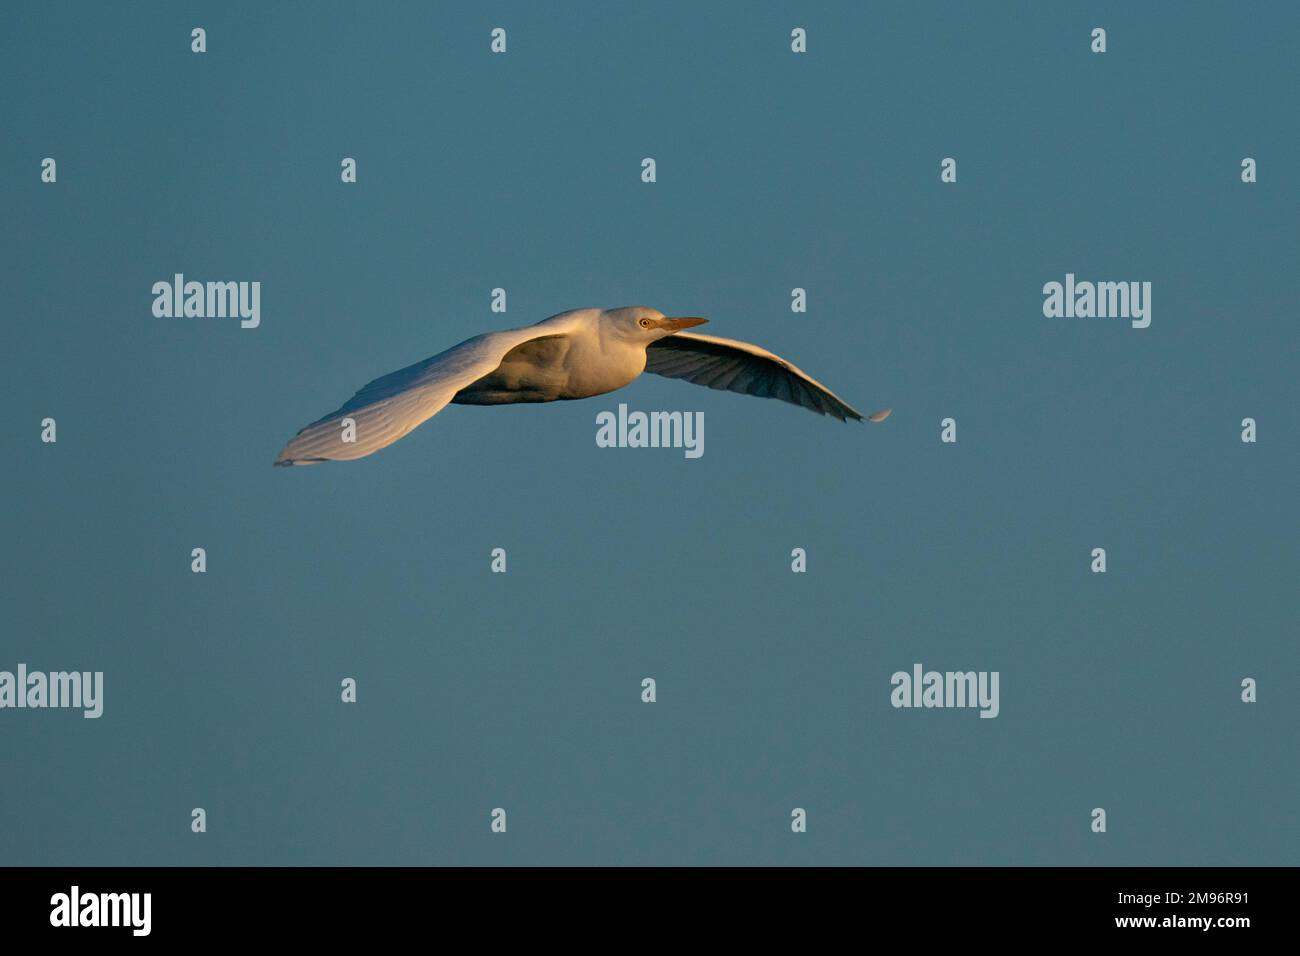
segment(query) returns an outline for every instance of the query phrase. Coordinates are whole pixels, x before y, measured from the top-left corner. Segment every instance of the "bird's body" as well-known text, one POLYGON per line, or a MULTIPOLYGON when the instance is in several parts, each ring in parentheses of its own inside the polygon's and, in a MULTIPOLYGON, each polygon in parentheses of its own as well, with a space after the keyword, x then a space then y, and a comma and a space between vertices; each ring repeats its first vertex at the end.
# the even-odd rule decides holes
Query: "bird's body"
POLYGON ((559 314, 528 328, 542 333, 507 351, 493 372, 456 393, 451 402, 459 404, 505 404, 579 399, 606 393, 627 385, 645 370, 647 344, 609 333, 599 320, 600 309, 586 309, 559 314))
MULTIPOLYGON (((707 321, 699 318, 670 318, 644 306, 608 310, 584 309, 560 313, 531 326, 479 335, 435 356, 370 382, 339 409, 305 427, 282 450, 275 465, 292 465, 361 458, 391 444, 449 404, 488 405, 572 400, 604 394, 625 386, 646 371, 716 388, 781 399, 844 420, 864 417, 809 376, 781 358, 748 343, 680 331, 707 321)), ((886 409, 868 418, 878 422, 889 414, 886 409)))

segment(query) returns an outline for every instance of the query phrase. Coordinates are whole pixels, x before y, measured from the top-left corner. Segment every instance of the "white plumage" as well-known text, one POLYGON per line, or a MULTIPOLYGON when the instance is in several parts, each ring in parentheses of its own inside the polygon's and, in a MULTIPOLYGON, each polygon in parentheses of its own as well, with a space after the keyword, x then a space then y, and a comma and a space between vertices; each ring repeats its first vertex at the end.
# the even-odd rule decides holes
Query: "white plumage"
MULTIPOLYGON (((835 394, 786 360, 749 343, 680 331, 707 321, 699 318, 672 318, 642 306, 607 310, 586 309, 560 313, 534 325, 476 336, 432 357, 371 381, 338 409, 302 429, 281 452, 274 464, 283 466, 362 458, 396 441, 450 404, 502 404, 579 399, 606 393, 626 385, 645 371, 714 388, 778 399, 845 421, 865 418, 835 394)), ((869 421, 883 421, 889 409, 868 416, 869 421)))

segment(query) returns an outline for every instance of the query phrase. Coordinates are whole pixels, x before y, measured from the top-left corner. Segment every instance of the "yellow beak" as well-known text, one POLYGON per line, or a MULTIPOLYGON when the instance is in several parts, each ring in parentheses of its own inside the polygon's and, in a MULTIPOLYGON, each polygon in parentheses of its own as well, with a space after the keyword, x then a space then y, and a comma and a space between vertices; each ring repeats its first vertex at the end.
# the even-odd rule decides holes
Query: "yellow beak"
POLYGON ((707 323, 708 319, 697 317, 680 317, 676 318, 666 317, 659 322, 659 326, 673 332, 707 323))

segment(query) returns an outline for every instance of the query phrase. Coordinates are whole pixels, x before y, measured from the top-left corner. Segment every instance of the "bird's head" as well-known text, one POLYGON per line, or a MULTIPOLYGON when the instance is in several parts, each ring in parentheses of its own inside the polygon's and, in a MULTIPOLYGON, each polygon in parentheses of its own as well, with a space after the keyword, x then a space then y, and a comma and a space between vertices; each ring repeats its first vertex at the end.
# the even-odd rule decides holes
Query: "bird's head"
POLYGON ((704 324, 708 319, 696 317, 667 317, 657 310, 645 307, 634 306, 605 310, 601 315, 601 322, 621 337, 648 344, 684 329, 704 324))

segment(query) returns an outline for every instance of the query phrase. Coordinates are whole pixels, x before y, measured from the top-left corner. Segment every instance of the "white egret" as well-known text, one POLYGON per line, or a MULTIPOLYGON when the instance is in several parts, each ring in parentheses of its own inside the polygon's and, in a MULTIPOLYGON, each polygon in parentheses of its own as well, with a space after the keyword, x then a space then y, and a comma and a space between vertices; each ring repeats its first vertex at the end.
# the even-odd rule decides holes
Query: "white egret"
MULTIPOLYGON (((707 322, 702 317, 673 318, 645 306, 609 309, 583 309, 560 313, 531 326, 479 335, 435 356, 371 381, 337 410, 304 427, 282 450, 274 464, 284 466, 363 458, 396 441, 450 404, 486 405, 580 399, 611 392, 633 381, 644 371, 719 389, 782 400, 843 421, 865 418, 835 394, 789 362, 757 346, 734 340, 680 331, 707 322)), ((865 417, 874 423, 885 420, 889 408, 865 417)))

